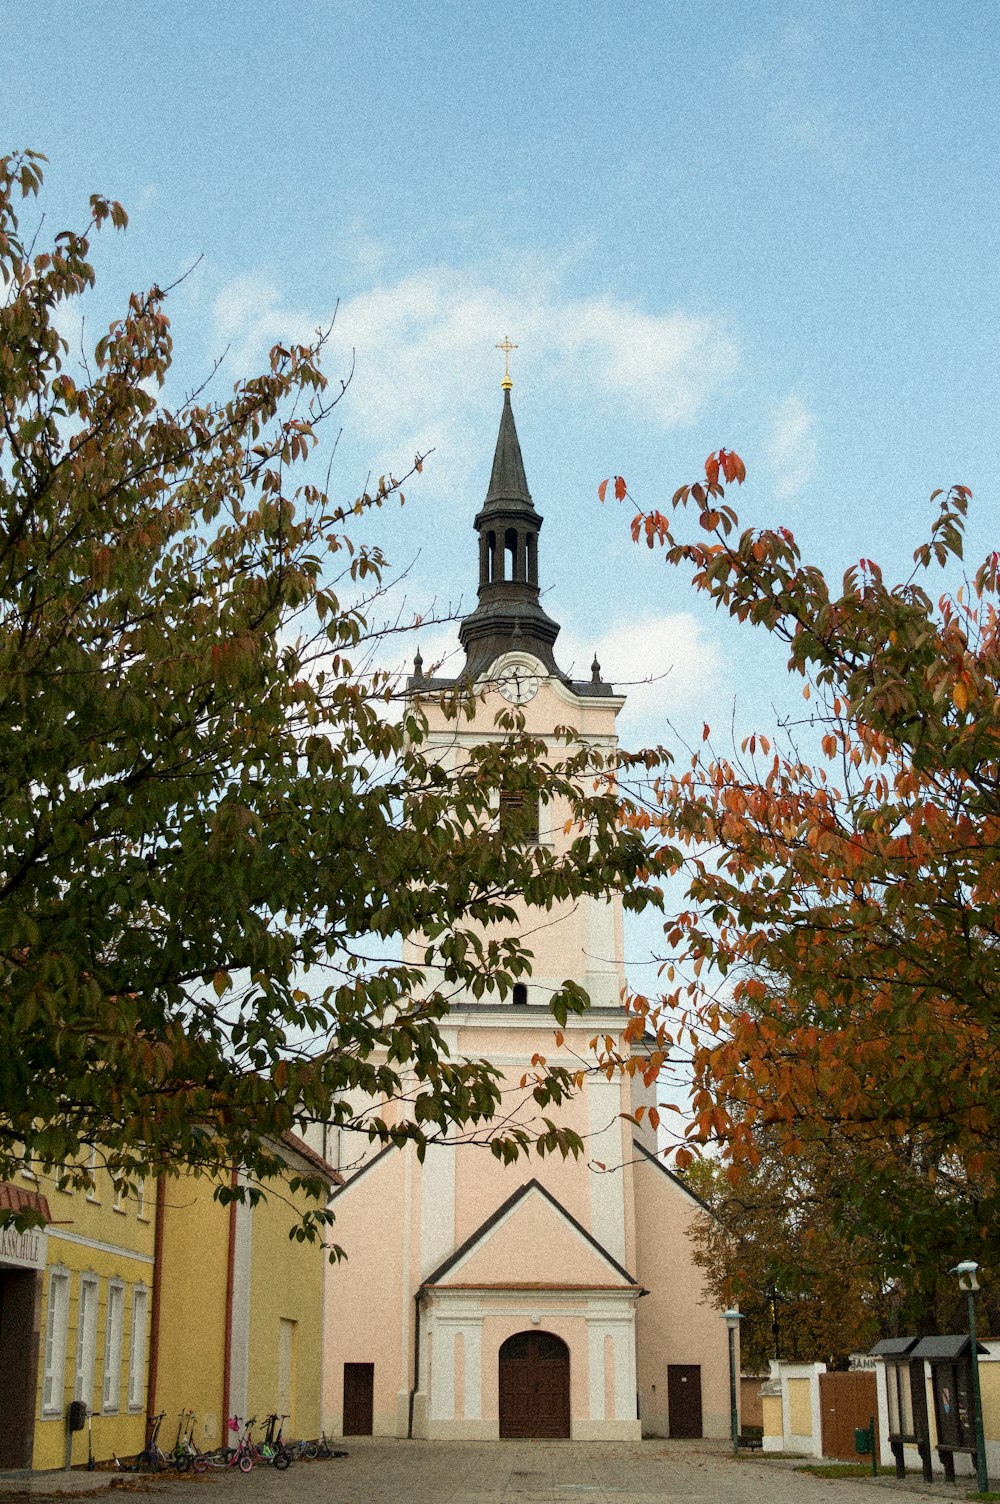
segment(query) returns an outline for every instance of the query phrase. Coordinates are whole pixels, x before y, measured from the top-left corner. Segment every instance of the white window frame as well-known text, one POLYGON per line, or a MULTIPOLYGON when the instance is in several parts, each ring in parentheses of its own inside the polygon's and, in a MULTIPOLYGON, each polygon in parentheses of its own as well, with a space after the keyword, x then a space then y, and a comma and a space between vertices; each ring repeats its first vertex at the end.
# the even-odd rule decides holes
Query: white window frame
POLYGON ((65 1395, 66 1363, 70 1284, 70 1271, 62 1266, 55 1266, 49 1272, 42 1394, 42 1414, 46 1417, 62 1417, 65 1395))
POLYGON ((91 1178, 91 1182, 86 1191, 86 1200, 91 1203, 100 1204, 97 1175, 98 1169, 98 1153, 96 1145, 92 1145, 88 1157, 86 1168, 91 1178))
POLYGON ((124 1320, 125 1286, 121 1279, 115 1278, 108 1281, 105 1332, 104 1359, 101 1408, 103 1414, 114 1414, 120 1412, 124 1320))
POLYGON ((80 1277, 77 1313, 77 1342, 74 1389, 74 1399, 84 1401, 90 1412, 93 1406, 99 1300, 99 1281, 96 1274, 85 1272, 80 1277))
POLYGON ((127 1404, 130 1414, 140 1411, 144 1408, 145 1393, 146 1353, 149 1313, 149 1288, 141 1283, 133 1286, 130 1334, 127 1404))
POLYGON ((146 1210, 145 1194, 146 1180, 146 1176, 138 1176, 136 1183, 136 1195, 137 1207, 136 1214, 138 1220, 149 1221, 149 1216, 146 1210))

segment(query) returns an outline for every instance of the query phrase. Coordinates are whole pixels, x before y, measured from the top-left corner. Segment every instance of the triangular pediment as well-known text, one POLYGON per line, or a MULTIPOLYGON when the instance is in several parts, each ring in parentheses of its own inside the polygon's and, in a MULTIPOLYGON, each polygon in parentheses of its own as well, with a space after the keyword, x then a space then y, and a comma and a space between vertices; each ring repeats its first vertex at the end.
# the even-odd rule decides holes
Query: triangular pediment
POLYGON ((493 1288, 502 1287, 580 1289, 624 1289, 637 1286, 634 1278, 535 1179, 522 1187, 495 1211, 425 1282, 438 1288, 493 1288))

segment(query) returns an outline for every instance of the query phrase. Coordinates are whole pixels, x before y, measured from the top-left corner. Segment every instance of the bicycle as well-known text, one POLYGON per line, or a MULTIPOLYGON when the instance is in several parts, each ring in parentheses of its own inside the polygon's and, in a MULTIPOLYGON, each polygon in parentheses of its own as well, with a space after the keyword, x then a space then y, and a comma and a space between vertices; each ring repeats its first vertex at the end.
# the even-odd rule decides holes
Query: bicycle
POLYGON ((208 1460, 208 1454, 204 1453, 194 1440, 195 1413, 192 1409, 181 1414, 187 1418, 176 1449, 176 1456, 185 1459, 183 1463, 179 1463, 180 1470, 186 1471, 189 1466, 199 1473, 206 1471, 211 1464, 208 1460))
POLYGON ((177 1434, 174 1447, 170 1453, 165 1455, 156 1447, 158 1458, 164 1465, 173 1467, 182 1472, 188 1471, 192 1465, 194 1450, 189 1441, 188 1432, 189 1421, 193 1431, 194 1412, 182 1409, 178 1418, 177 1434))
POLYGON ((254 1464, 254 1452, 248 1440, 252 1420, 246 1423, 246 1430, 241 1430, 241 1418, 233 1416, 228 1419, 227 1428, 236 1434, 237 1441, 235 1446, 218 1449, 215 1453, 201 1454, 206 1466, 220 1469, 236 1466, 244 1473, 250 1473, 254 1464))
POLYGON ((286 1470, 290 1465, 295 1454, 293 1449, 283 1441, 282 1427, 285 1416, 280 1416, 275 1412, 266 1417, 266 1429, 265 1436, 258 1449, 260 1456, 280 1471, 286 1470), (274 1434, 277 1426, 277 1435, 274 1434))
POLYGON ((167 1464, 167 1458, 158 1445, 158 1437, 165 1416, 165 1412, 147 1417, 147 1439, 143 1449, 136 1457, 122 1461, 113 1453, 115 1466, 121 1470, 138 1471, 147 1470, 155 1472, 167 1464))
POLYGON ((334 1449, 329 1440, 325 1435, 325 1431, 321 1431, 319 1440, 315 1443, 316 1449, 316 1456, 325 1459, 344 1457, 349 1455, 348 1451, 341 1449, 334 1449))
MULTIPOLYGON (((112 1464, 117 1471, 137 1472, 144 1471, 158 1472, 163 1469, 172 1467, 185 1472, 190 1465, 190 1458, 180 1459, 177 1449, 168 1456, 157 1443, 165 1412, 147 1417, 147 1439, 143 1450, 134 1456, 122 1458, 112 1451, 112 1464)), ((179 1447, 180 1427, 177 1440, 179 1447)))

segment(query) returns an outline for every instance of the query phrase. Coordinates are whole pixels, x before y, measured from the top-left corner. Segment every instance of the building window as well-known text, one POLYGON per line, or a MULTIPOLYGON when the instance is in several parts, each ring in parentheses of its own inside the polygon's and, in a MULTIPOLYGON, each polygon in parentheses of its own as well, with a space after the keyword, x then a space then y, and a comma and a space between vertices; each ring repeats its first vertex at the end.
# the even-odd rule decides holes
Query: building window
POLYGON ((128 1388, 128 1407, 130 1411, 142 1410, 144 1402, 146 1355, 146 1343, 149 1293, 145 1286, 136 1285, 133 1290, 132 1318, 130 1338, 128 1388))
POLYGON ((109 1282, 106 1318, 102 1399, 102 1409, 104 1413, 117 1413, 120 1407, 121 1374, 124 1314, 124 1285, 118 1280, 109 1282))
POLYGON ((518 567, 518 536, 515 528, 509 528, 505 531, 504 540, 504 567, 503 576, 507 581, 518 581, 521 577, 518 567))
POLYGON ((90 1149, 86 1167, 89 1179, 86 1195, 87 1201, 96 1203, 100 1200, 97 1188, 97 1148, 95 1144, 90 1149))
POLYGON ((137 1219, 149 1221, 145 1206, 145 1176, 140 1176, 136 1181, 137 1219))
POLYGON ((537 796, 521 791, 501 790, 499 806, 499 832, 508 841, 538 844, 539 839, 539 802, 537 796))
POLYGON ((42 1395, 42 1410, 44 1415, 61 1415, 63 1409, 65 1378, 70 1281, 68 1270, 54 1269, 50 1272, 42 1395))
POLYGON ((518 1006, 527 1006, 528 1000, 526 984, 518 982, 513 985, 512 996, 513 1005, 518 1006))
POLYGON ((74 1399, 85 1401, 88 1410, 92 1410, 96 1345, 99 1290, 97 1276, 81 1275, 78 1309, 76 1361, 74 1392, 74 1399))

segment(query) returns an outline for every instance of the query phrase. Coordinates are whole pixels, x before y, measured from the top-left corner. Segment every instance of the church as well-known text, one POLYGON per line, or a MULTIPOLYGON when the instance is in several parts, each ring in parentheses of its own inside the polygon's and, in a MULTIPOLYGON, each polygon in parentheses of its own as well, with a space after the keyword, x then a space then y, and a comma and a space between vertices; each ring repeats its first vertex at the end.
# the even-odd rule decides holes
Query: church
MULTIPOLYGON (((369 1151, 355 1162, 332 1197, 336 1238, 348 1257, 326 1271, 323 1411, 326 1434, 468 1439, 536 1437, 610 1441, 652 1436, 727 1436, 730 1425, 728 1341, 721 1312, 707 1304, 688 1234, 702 1206, 656 1155, 655 1133, 622 1117, 655 1096, 640 1081, 590 1073, 572 1100, 557 1111, 585 1140, 581 1158, 531 1155, 505 1166, 480 1145, 431 1146, 421 1164, 412 1146, 369 1151)), ((606 755, 616 747, 616 717, 624 702, 594 666, 589 680, 573 680, 561 671, 555 654, 559 628, 538 599, 541 519, 529 493, 506 375, 495 455, 485 500, 474 520, 479 601, 458 629, 465 660, 460 675, 482 692, 474 722, 447 720, 435 699, 458 681, 424 677, 418 656, 407 692, 419 697, 441 756, 461 758, 463 748, 494 734, 496 711, 517 704, 529 734, 545 737, 565 725, 606 755)), ((522 904, 523 929, 534 955, 531 977, 503 1001, 459 998, 440 1027, 453 1056, 488 1057, 504 1075, 505 1109, 527 1121, 538 1112, 520 1081, 536 1053, 571 1066, 587 1056, 594 1034, 622 1037, 624 972, 621 899, 586 897, 540 918, 522 904), (559 1045, 547 999, 568 976, 587 989, 592 1005, 583 1017, 571 1015, 559 1045)), ((568 838, 545 812, 530 838, 555 843, 568 838)), ((404 957, 417 963, 417 946, 404 940, 404 957)))

